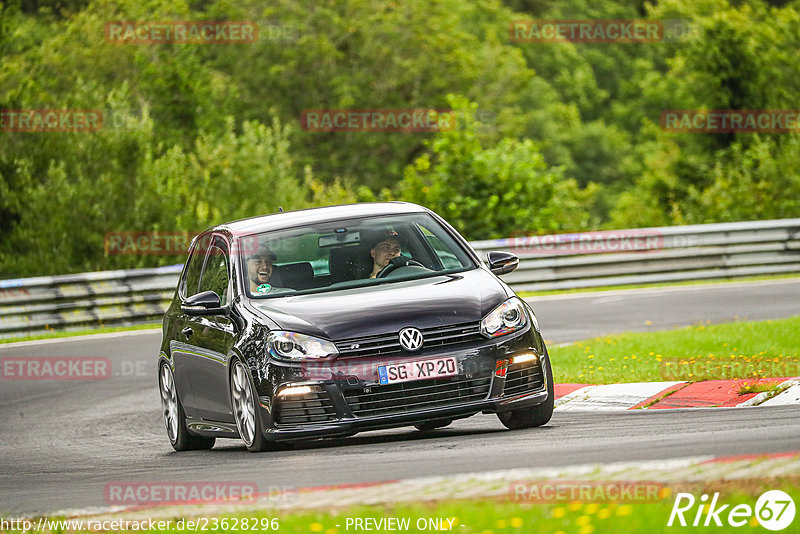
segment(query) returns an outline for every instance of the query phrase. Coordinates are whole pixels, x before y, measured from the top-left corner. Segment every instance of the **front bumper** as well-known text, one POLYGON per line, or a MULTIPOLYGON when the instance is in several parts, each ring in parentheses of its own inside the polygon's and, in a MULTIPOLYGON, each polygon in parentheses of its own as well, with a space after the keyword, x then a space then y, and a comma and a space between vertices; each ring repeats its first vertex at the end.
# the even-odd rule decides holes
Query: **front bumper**
POLYGON ((342 359, 326 364, 291 365, 270 361, 263 371, 264 380, 257 381, 261 407, 260 413, 266 438, 277 441, 351 435, 361 431, 383 429, 410 425, 436 419, 458 419, 481 413, 491 413, 534 406, 548 400, 548 384, 553 378, 547 375, 547 353, 540 335, 530 327, 523 332, 464 346, 436 347, 413 354, 342 359), (457 376, 380 385, 377 370, 380 366, 393 363, 433 359, 452 356, 457 362, 457 376), (305 394, 288 396, 276 395, 287 387, 307 386, 305 394), (525 361, 513 364, 515 358, 525 361))

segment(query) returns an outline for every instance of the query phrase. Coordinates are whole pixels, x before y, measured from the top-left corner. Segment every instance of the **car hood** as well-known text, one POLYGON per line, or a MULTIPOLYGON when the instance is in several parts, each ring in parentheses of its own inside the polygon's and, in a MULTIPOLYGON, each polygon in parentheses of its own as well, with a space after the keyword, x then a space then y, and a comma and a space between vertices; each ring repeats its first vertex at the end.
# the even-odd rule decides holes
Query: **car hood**
POLYGON ((252 306, 277 324, 280 329, 337 340, 396 332, 405 327, 425 328, 478 321, 491 310, 509 297, 505 287, 495 276, 483 269, 474 269, 466 272, 343 290, 262 300, 251 299, 252 306))

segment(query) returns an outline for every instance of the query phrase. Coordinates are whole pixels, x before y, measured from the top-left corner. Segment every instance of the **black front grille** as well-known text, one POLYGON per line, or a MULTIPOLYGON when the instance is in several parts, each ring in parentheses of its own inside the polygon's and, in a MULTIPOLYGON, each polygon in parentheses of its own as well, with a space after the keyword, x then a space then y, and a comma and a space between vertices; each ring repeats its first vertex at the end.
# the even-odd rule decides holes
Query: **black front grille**
POLYGON ((482 372, 445 378, 424 380, 349 390, 344 391, 345 397, 354 415, 360 417, 407 413, 427 409, 452 406, 485 399, 489 392, 491 381, 491 371, 482 372))
POLYGON ((320 391, 294 396, 280 397, 276 399, 275 418, 276 424, 283 425, 294 425, 326 422, 336 419, 336 411, 329 394, 325 391, 320 391))
POLYGON ((508 367, 505 385, 503 393, 506 396, 516 395, 540 389, 543 385, 543 379, 541 371, 541 367, 538 361, 531 361, 512 365, 508 367))
MULTIPOLYGON (((399 342, 399 332, 381 335, 340 340, 335 343, 341 357, 391 354, 403 352, 399 342)), ((452 325, 420 329, 424 338, 423 348, 486 340, 480 333, 480 323, 462 323, 452 325)))

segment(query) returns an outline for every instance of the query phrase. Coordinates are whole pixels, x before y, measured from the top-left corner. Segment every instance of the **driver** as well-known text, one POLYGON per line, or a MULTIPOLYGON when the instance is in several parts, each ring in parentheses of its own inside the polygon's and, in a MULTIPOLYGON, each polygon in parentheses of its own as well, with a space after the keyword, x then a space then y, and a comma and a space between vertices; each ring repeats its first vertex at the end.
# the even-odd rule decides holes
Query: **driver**
POLYGON ((372 245, 370 249, 370 255, 373 262, 373 266, 369 278, 376 278, 377 274, 388 265, 392 259, 401 255, 402 249, 402 237, 396 232, 391 230, 387 230, 377 234, 372 240, 372 245))

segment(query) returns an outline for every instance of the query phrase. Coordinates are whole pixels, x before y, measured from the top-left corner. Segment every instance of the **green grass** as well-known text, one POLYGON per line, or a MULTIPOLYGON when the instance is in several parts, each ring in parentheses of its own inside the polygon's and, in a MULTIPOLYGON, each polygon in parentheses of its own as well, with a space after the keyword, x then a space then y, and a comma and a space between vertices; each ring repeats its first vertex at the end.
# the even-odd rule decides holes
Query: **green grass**
POLYGON ((798 274, 786 274, 782 275, 771 275, 747 277, 673 282, 656 283, 646 284, 632 284, 569 289, 538 291, 522 291, 516 293, 521 297, 525 298, 577 293, 606 291, 628 289, 641 289, 666 287, 687 286, 707 285, 754 281, 774 280, 798 278, 798 274))
POLYGON ((776 394, 782 391, 778 384, 772 383, 763 383, 753 382, 751 383, 746 383, 741 386, 738 391, 739 395, 742 395, 750 393, 765 393, 776 394))
POLYGON ((127 326, 90 328, 72 331, 58 331, 54 330, 46 333, 9 338, 4 338, 0 339, 0 344, 13 343, 23 341, 27 341, 45 339, 70 337, 86 335, 119 332, 161 328, 161 323, 152 323, 148 324, 127 326))
MULTIPOLYGON (((337 534, 354 531, 353 525, 347 530, 346 518, 369 517, 377 519, 389 517, 410 518, 410 527, 407 532, 428 532, 415 526, 418 519, 439 518, 454 519, 452 532, 460 534, 511 534, 551 534, 564 533, 593 534, 629 532, 646 532, 650 533, 673 532, 681 527, 666 527, 674 500, 671 496, 655 502, 639 503, 594 503, 566 502, 551 504, 536 504, 501 501, 447 501, 425 505, 399 506, 390 508, 372 507, 355 508, 344 513, 320 513, 298 514, 280 519, 280 532, 317 532, 327 534, 337 534)), ((737 491, 722 497, 723 503, 755 505, 757 497, 762 491, 756 493, 737 491)), ((785 484, 784 490, 792 496, 797 503, 800 492, 789 484, 785 484)), ((691 522, 694 518, 694 513, 684 515, 691 522)), ((754 530, 749 526, 744 526, 747 531, 754 530)))
POLYGON ((745 378, 757 379, 800 375, 800 343, 797 336, 800 331, 800 315, 788 319, 717 324, 702 324, 673 330, 644 333, 631 333, 602 337, 550 349, 554 378, 557 383, 590 383, 597 384, 673 380, 697 381, 714 379, 745 378))
MULTIPOLYGON (((388 518, 409 519, 409 528, 398 532, 429 532, 433 530, 417 528, 417 521, 433 519, 453 520, 452 532, 459 534, 556 534, 560 533, 595 534, 629 532, 633 533, 644 532, 652 534, 691 530, 698 504, 684 514, 688 527, 666 527, 676 497, 670 487, 658 500, 645 502, 618 503, 612 502, 572 502, 538 503, 513 501, 508 499, 490 500, 437 501, 389 506, 364 506, 341 509, 272 514, 265 509, 243 514, 226 514, 215 518, 206 516, 202 521, 207 528, 201 531, 228 533, 243 531, 240 521, 247 517, 250 532, 256 519, 266 525, 275 517, 277 529, 254 529, 259 532, 342 534, 364 530, 355 530, 352 521, 356 518, 370 518, 377 520, 388 518)), ((720 516, 724 526, 701 529, 705 531, 724 532, 739 530, 746 532, 766 532, 751 516, 748 524, 739 529, 733 529, 725 523, 728 513, 735 505, 744 504, 754 508, 759 495, 768 490, 781 489, 799 503, 800 495, 796 480, 769 479, 754 482, 734 483, 711 483, 706 487, 679 488, 694 494, 698 502, 700 494, 720 492, 717 506, 730 504, 720 516)), ((194 528, 175 529, 176 519, 173 515, 172 528, 157 531, 163 533, 194 532, 194 528)), ((384 529, 374 529, 373 532, 390 532, 384 529)))

